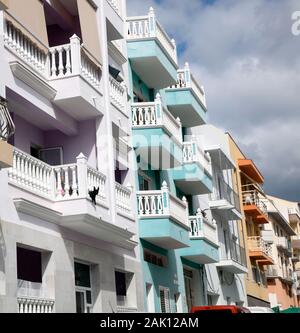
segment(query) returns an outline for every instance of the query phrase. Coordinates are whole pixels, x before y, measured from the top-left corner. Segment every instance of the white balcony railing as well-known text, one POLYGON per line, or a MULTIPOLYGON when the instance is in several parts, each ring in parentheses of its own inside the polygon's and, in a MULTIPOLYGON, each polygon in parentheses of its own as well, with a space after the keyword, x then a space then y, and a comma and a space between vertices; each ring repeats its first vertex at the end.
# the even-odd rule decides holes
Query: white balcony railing
POLYGON ((110 93, 111 102, 119 109, 123 112, 126 112, 127 96, 126 86, 124 82, 120 83, 111 76, 109 77, 110 93))
POLYGON ((108 2, 115 11, 115 12, 121 16, 122 10, 122 1, 120 0, 108 0, 108 2))
MULTIPOLYGON (((46 46, 43 49, 33 36, 29 39, 30 31, 26 35, 14 25, 14 20, 8 17, 4 21, 4 44, 10 51, 25 62, 30 67, 41 75, 44 79, 49 81, 79 75, 87 81, 91 86, 97 90, 100 88, 101 73, 101 69, 99 64, 93 57, 81 44, 80 38, 74 34, 70 39, 70 43, 49 48, 48 50, 46 46)), ((23 28, 26 32, 27 28, 23 27, 23 28)))
POLYGON ((41 283, 29 282, 31 281, 18 280, 17 300, 18 306, 18 313, 54 313, 54 306, 55 302, 48 294, 48 290, 47 286, 41 283))
POLYGON ((49 49, 50 53, 49 65, 50 67, 50 80, 63 78, 68 77, 74 75, 80 75, 87 81, 95 88, 98 89, 100 88, 101 73, 100 67, 92 60, 92 58, 80 43, 80 38, 75 35, 70 38, 70 44, 56 46, 49 49))
POLYGON ((18 306, 18 313, 53 313, 54 309, 55 301, 53 300, 44 299, 36 298, 23 297, 19 297, 17 298, 18 306))
POLYGON ((184 69, 181 69, 177 71, 177 83, 169 88, 172 89, 191 89, 195 96, 201 103, 206 109, 206 96, 205 94, 204 87, 200 87, 199 85, 191 73, 190 66, 189 68, 189 63, 186 62, 185 65, 184 69))
POLYGON ((263 240, 268 243, 273 243, 274 241, 274 234, 273 230, 262 230, 261 233, 263 240))
POLYGON ((151 191, 141 191, 137 193, 138 209, 138 213, 140 218, 172 218, 177 221, 189 227, 188 206, 185 198, 181 200, 177 198, 170 193, 166 182, 163 182, 161 190, 151 191))
POLYGON ((120 184, 116 183, 115 185, 116 197, 116 204, 117 208, 121 213, 132 214, 132 205, 131 200, 132 190, 131 185, 129 185, 126 187, 120 184))
POLYGON ((250 252, 261 252, 263 253, 270 258, 273 259, 272 250, 272 246, 263 240, 263 238, 259 236, 254 236, 256 237, 248 237, 248 247, 250 252))
POLYGON ((253 190, 249 191, 244 191, 242 192, 243 198, 243 205, 254 205, 260 210, 263 215, 268 216, 267 206, 262 200, 260 197, 259 192, 256 190, 253 190))
POLYGON ((209 175, 212 175, 212 171, 211 162, 209 155, 204 152, 204 151, 200 149, 199 145, 195 139, 191 139, 193 140, 188 142, 183 142, 183 163, 198 163, 207 171, 209 175))
POLYGON ((14 147, 13 158, 13 167, 8 170, 9 181, 13 184, 24 189, 53 201, 71 200, 77 198, 85 198, 89 197, 88 190, 99 189, 97 197, 101 202, 106 202, 106 176, 94 169, 88 166, 86 157, 81 153, 77 158, 77 163, 73 164, 57 166, 51 166, 43 162, 14 147))
POLYGON ((127 18, 128 28, 128 40, 140 40, 152 38, 156 38, 157 40, 165 51, 166 54, 172 59, 175 64, 177 64, 177 51, 176 44, 174 39, 170 39, 169 37, 157 20, 154 11, 152 7, 151 7, 148 15, 146 16, 131 17, 127 18))
POLYGON ((181 123, 179 118, 175 119, 169 111, 164 108, 162 104, 160 95, 158 93, 154 102, 149 102, 133 103, 131 108, 132 110, 132 120, 133 128, 139 129, 140 128, 159 128, 164 127, 168 132, 170 136, 174 136, 179 143, 182 144, 182 128, 181 123))
POLYGON ((215 223, 211 222, 206 218, 203 218, 202 214, 200 209, 198 209, 196 216, 190 216, 189 218, 190 232, 190 238, 193 239, 204 238, 216 244, 218 243, 217 234, 217 226, 215 223))

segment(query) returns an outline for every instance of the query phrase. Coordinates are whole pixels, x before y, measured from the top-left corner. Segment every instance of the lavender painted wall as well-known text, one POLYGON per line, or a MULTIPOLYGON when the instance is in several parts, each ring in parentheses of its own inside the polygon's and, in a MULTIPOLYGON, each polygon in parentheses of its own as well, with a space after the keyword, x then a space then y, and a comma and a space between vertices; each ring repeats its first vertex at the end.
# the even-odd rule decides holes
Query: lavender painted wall
POLYGON ((96 167, 96 150, 95 146, 96 138, 96 126, 94 120, 87 120, 89 121, 80 122, 78 127, 79 129, 77 136, 68 136, 64 134, 59 131, 47 131, 44 136, 45 142, 45 147, 48 148, 62 146, 63 148, 63 154, 64 164, 75 163, 76 161, 76 157, 82 152, 88 159, 88 164, 93 167, 96 167))
POLYGON ((16 128, 16 132, 14 138, 14 143, 15 147, 16 147, 29 154, 30 154, 30 148, 32 144, 38 145, 39 146, 44 147, 44 132, 16 114, 14 114, 14 120, 16 128))

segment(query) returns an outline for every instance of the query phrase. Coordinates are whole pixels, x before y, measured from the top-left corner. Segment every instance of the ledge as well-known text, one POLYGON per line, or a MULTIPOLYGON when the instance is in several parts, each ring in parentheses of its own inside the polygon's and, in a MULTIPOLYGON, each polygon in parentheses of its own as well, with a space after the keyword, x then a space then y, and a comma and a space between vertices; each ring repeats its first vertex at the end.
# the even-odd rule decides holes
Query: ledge
POLYGON ((10 64, 11 69, 15 77, 17 78, 45 97, 50 100, 53 100, 57 93, 58 92, 54 89, 39 76, 18 61, 11 61, 10 64))

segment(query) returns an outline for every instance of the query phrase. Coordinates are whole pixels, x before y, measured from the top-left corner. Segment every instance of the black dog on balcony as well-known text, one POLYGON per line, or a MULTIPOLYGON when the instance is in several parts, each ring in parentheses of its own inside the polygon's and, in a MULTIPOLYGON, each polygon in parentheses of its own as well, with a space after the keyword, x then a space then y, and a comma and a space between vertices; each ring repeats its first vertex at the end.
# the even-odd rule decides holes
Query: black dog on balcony
POLYGON ((93 204, 96 205, 96 198, 99 193, 99 186, 98 188, 94 187, 92 191, 89 191, 89 195, 91 199, 93 204))

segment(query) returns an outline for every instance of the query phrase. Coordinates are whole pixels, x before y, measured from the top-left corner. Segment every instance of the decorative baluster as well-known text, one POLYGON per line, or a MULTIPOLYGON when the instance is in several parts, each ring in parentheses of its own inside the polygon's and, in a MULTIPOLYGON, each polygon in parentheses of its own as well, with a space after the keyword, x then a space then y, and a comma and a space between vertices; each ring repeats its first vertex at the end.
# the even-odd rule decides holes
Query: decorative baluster
POLYGON ((145 111, 144 115, 145 125, 150 125, 151 115, 150 117, 149 107, 145 107, 147 108, 144 108, 144 113, 145 111))
POLYGON ((61 168, 56 168, 55 170, 56 174, 57 184, 56 195, 58 199, 64 198, 63 197, 62 193, 63 191, 62 185, 61 172, 61 168))
POLYGON ((58 65, 59 75, 57 76, 62 77, 64 76, 64 72, 63 57, 63 47, 59 47, 58 49, 59 61, 59 67, 58 65))
POLYGON ((78 187, 77 185, 76 170, 76 166, 71 166, 70 169, 71 169, 72 177, 72 186, 73 196, 77 196, 78 187))
POLYGON ((143 202, 143 198, 140 194, 138 197, 138 213, 140 216, 144 215, 144 209, 143 202))
POLYGON ((22 153, 20 156, 20 184, 23 185, 25 184, 25 180, 24 167, 24 158, 22 153))
POLYGON ((145 195, 144 198, 144 206, 145 214, 148 215, 150 214, 150 209, 149 196, 145 195))
POLYGON ((19 313, 24 313, 24 304, 22 299, 18 299, 19 307, 19 313))
POLYGON ((27 188, 29 185, 29 161, 27 156, 25 156, 24 159, 24 184, 27 188))
POLYGON ((64 183, 65 187, 64 185, 65 197, 68 198, 69 198, 70 194, 69 176, 69 167, 65 167, 63 168, 64 174, 64 178, 65 184, 64 183))
POLYGON ((51 55, 51 65, 52 63, 51 70, 51 78, 52 78, 56 77, 57 73, 56 62, 56 51, 55 49, 51 49, 50 51, 51 55))
POLYGON ((157 211, 158 215, 162 215, 163 213, 162 197, 163 196, 159 195, 157 197, 157 211))
POLYGON ((13 156, 13 167, 11 173, 12 171, 12 177, 14 181, 17 181, 17 153, 18 152, 14 151, 13 156))
POLYGON ((66 45, 64 49, 65 49, 66 59, 66 75, 72 74, 71 73, 71 62, 70 49, 70 45, 66 45))
POLYGON ((151 214, 154 215, 155 215, 157 211, 156 208, 156 197, 157 196, 153 195, 150 197, 151 207, 151 214))
POLYGON ((137 126, 138 124, 137 109, 138 108, 134 107, 132 109, 132 116, 133 126, 137 126))

